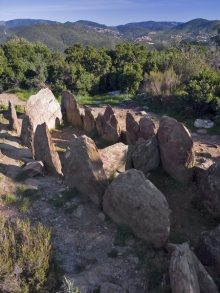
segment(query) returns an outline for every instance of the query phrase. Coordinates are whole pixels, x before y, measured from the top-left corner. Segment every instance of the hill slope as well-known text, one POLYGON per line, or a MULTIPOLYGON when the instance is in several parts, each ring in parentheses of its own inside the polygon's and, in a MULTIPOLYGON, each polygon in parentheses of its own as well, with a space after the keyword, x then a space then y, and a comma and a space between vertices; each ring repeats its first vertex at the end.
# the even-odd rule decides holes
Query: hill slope
POLYGON ((7 41, 13 34, 26 39, 31 42, 39 41, 45 44, 50 50, 63 52, 65 48, 79 42, 85 45, 90 45, 97 48, 104 47, 111 49, 115 47, 116 44, 123 42, 141 42, 145 44, 152 44, 164 41, 172 43, 176 36, 184 40, 192 42, 199 42, 208 43, 213 33, 213 28, 217 22, 216 20, 212 21, 201 19, 195 19, 185 23, 177 22, 162 22, 148 21, 144 22, 130 23, 113 27, 98 23, 84 20, 80 20, 76 22, 66 22, 64 24, 47 20, 19 19, 21 20, 13 20, 5 22, 0 21, 0 43, 7 41))

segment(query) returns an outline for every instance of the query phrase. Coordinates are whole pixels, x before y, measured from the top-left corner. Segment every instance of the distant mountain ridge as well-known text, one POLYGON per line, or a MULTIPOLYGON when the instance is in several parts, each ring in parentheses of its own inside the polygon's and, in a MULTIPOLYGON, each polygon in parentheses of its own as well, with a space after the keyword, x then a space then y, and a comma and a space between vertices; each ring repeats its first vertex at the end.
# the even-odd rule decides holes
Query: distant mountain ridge
POLYGON ((45 44, 50 50, 63 52, 65 48, 79 42, 85 45, 90 45, 98 48, 102 47, 113 48, 116 44, 124 42, 140 42, 151 46, 158 43, 163 42, 172 43, 177 38, 190 42, 195 42, 205 44, 207 44, 214 33, 213 29, 218 21, 216 20, 211 21, 199 18, 185 23, 180 22, 166 21, 158 22, 154 21, 136 22, 123 25, 113 26, 108 26, 94 22, 85 20, 81 20, 74 22, 68 22, 62 23, 54 21, 38 19, 18 19, 6 21, 0 21, 0 43, 7 41, 13 35, 26 39, 31 42, 39 41, 45 44))

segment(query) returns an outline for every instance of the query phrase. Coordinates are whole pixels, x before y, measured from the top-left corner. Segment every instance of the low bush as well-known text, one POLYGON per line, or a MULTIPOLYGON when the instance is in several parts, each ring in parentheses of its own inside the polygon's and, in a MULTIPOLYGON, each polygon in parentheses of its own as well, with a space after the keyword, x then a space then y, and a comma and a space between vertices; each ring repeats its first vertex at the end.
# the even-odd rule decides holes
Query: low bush
POLYGON ((0 292, 16 293, 18 292, 27 293, 31 292, 32 293, 39 292, 47 279, 51 262, 51 232, 40 223, 33 227, 31 226, 30 221, 22 221, 18 219, 15 223, 2 220, 0 228, 0 292))

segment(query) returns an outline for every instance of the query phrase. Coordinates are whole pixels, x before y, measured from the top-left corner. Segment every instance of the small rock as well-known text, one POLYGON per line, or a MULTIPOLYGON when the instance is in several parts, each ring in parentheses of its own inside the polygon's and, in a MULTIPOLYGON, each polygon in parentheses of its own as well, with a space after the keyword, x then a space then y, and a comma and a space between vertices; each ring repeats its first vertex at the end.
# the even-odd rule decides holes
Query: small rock
POLYGON ((202 134, 207 134, 208 133, 207 129, 199 129, 198 128, 197 133, 202 134))
POLYGON ((99 220, 104 221, 106 218, 104 214, 100 212, 98 215, 99 220))
POLYGON ((74 217, 75 217, 79 219, 81 218, 83 213, 84 209, 82 205, 79 205, 76 210, 72 213, 74 217))

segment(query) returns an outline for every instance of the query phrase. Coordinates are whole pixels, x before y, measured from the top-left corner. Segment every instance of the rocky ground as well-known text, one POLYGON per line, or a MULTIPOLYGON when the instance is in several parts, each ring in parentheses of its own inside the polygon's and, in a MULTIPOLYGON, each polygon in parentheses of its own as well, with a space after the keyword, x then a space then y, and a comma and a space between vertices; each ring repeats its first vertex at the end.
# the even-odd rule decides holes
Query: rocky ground
MULTIPOLYGON (((169 292, 169 284, 168 269, 170 256, 165 249, 156 250, 149 244, 135 238, 129 231, 118 227, 87 199, 74 190, 68 189, 61 179, 44 174, 33 178, 27 178, 23 181, 16 181, 16 175, 18 180, 23 166, 31 157, 30 151, 22 145, 16 134, 8 130, 8 120, 1 116, 0 133, 0 178, 1 182, 0 199, 0 215, 14 221, 17 217, 24 218, 30 218, 33 223, 39 221, 52 229, 52 241, 56 264, 60 275, 64 275, 73 282, 75 286, 86 292, 99 292, 100 285, 107 282, 119 285, 130 293, 159 292, 169 292), (3 201, 2 196, 7 193, 16 193, 16 188, 22 184, 36 191, 30 201, 30 206, 22 212, 17 203, 9 205, 3 201)), ((156 171, 149 173, 148 177, 165 196, 172 211, 171 216, 171 229, 170 242, 177 243, 187 242, 194 248, 202 231, 210 230, 219 224, 220 220, 213 217, 204 209, 198 199, 199 191, 198 184, 194 182, 187 186, 183 186, 168 176, 162 169, 158 167, 156 171)), ((220 163, 220 137, 215 135, 192 133, 194 145, 198 160, 208 157, 220 163)), ((55 144, 60 151, 59 153, 62 161, 64 155, 62 151, 68 147, 69 139, 72 134, 80 135, 85 133, 81 130, 70 126, 54 131, 52 135, 55 144)), ((124 128, 125 116, 128 110, 138 117, 141 109, 134 108, 114 108, 121 122, 122 128, 124 128)), ((16 97, 0 95, 0 99, 6 103, 9 97, 13 104, 17 104, 16 97)), ((152 113, 150 114, 158 126, 158 116, 152 113)), ((98 139, 94 138, 99 147, 103 147, 98 139)), ((104 111, 104 108, 97 108, 96 111, 104 111)))

